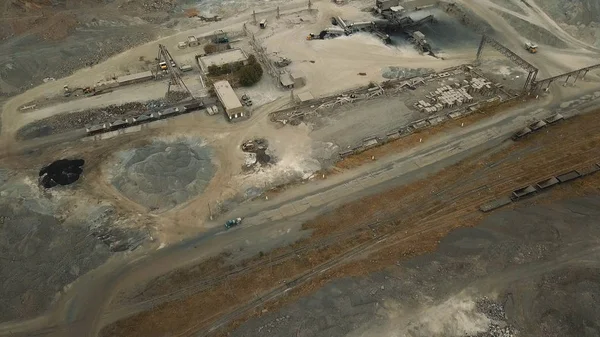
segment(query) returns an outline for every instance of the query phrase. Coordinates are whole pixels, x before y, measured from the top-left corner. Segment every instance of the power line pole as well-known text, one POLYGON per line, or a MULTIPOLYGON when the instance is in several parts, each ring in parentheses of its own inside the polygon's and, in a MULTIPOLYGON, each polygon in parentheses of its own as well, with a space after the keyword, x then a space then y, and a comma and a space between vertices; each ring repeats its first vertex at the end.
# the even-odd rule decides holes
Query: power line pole
POLYGON ((312 1, 310 0, 308 0, 308 9, 310 13, 312 10, 312 1))
POLYGON ((277 6, 277 11, 276 18, 279 19, 280 17, 280 8, 281 7, 277 6))
POLYGON ((256 13, 254 9, 253 12, 253 24, 256 24, 257 22, 256 17, 256 13))

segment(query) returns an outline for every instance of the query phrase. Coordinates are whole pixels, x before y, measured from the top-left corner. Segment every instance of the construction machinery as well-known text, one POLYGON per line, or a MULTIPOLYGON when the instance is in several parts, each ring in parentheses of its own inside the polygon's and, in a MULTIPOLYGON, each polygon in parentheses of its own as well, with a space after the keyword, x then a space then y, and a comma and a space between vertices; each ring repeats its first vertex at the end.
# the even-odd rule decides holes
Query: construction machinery
POLYGON ((533 54, 537 53, 537 48, 539 47, 535 44, 531 42, 526 42, 525 45, 526 50, 533 54))
POLYGON ((432 51, 431 46, 427 41, 424 34, 422 32, 418 31, 413 31, 415 32, 408 32, 409 37, 409 41, 414 44, 416 49, 421 53, 431 53, 432 51))
POLYGON ((212 42, 216 44, 224 44, 229 43, 229 39, 227 35, 227 33, 222 30, 217 30, 213 35, 212 42))
POLYGON ((242 222, 242 218, 237 218, 235 219, 227 220, 225 223, 225 228, 228 229, 229 229, 240 224, 242 222))

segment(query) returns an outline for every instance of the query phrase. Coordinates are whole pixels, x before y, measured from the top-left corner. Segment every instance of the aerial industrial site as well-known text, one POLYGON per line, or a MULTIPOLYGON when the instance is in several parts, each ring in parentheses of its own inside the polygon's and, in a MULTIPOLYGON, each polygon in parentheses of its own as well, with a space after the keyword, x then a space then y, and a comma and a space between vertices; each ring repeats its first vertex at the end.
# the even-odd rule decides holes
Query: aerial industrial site
POLYGON ((600 336, 600 326, 600 92, 600 3, 596 0, 290 0, 255 1, 111 0, 4 0, 0 12, 0 336, 96 337, 237 336, 461 337, 600 336))

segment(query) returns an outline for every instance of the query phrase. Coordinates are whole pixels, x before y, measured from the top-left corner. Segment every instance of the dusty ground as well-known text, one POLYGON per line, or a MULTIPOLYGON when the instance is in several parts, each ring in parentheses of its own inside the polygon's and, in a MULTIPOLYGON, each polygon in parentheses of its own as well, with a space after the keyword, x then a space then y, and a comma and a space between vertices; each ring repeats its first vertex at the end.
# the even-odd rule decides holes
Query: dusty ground
MULTIPOLYGON (((233 302, 251 300, 254 296, 247 291, 252 288, 257 295, 283 280, 289 280, 307 268, 316 268, 322 263, 361 243, 371 240, 372 232, 366 225, 373 223, 376 236, 385 233, 394 233, 383 246, 389 245, 405 253, 423 252, 431 241, 434 246, 440 236, 451 228, 474 225, 480 217, 477 208, 484 201, 507 193, 524 184, 541 180, 548 175, 574 167, 597 161, 600 154, 595 147, 598 141, 595 137, 598 115, 588 115, 563 124, 515 145, 485 159, 478 158, 464 162, 424 181, 350 204, 304 225, 305 229, 313 229, 311 239, 293 245, 295 259, 281 259, 288 254, 287 248, 255 258, 264 261, 271 259, 277 263, 263 265, 259 264, 239 276, 234 276, 232 267, 226 268, 233 275, 227 278, 226 284, 214 285, 209 292, 200 288, 200 292, 185 299, 164 304, 149 312, 137 315, 106 330, 105 335, 141 335, 171 331, 183 332, 185 328, 174 313, 185 307, 189 317, 194 312, 204 319, 194 324, 194 330, 210 324, 211 318, 206 317, 208 308, 214 315, 218 307, 225 309, 222 314, 232 309, 233 302), (591 137, 576 139, 560 138, 560 135, 568 135, 572 129, 591 137), (549 140, 558 138, 564 141, 548 146, 549 140), (161 326, 151 324, 161 316, 161 326), (420 247, 408 244, 410 242, 420 242, 420 247), (327 244, 326 248, 318 248, 321 244, 327 244), (230 298, 225 303, 222 298, 230 298)), ((334 271, 326 276, 361 273, 374 268, 379 262, 381 266, 398 261, 398 255, 386 254, 384 259, 370 258, 356 265, 350 264, 339 273, 334 271)), ((220 276, 216 275, 204 276, 193 274, 179 276, 178 284, 205 282, 220 276)), ((597 186, 598 177, 594 176, 592 186, 597 186)), ((315 288, 313 283, 305 291, 315 288)), ((164 291, 173 291, 167 286, 164 291)))
POLYGON ((313 294, 303 298, 279 310, 249 321, 233 332, 232 336, 409 336, 445 337, 460 336, 580 336, 599 333, 600 306, 594 299, 600 290, 600 280, 596 272, 600 257, 598 253, 599 228, 596 224, 599 213, 600 200, 597 194, 582 198, 576 198, 539 205, 522 205, 513 210, 495 212, 473 228, 455 230, 443 239, 435 252, 404 261, 398 256, 399 263, 367 276, 345 278, 331 282, 313 294))
POLYGON ((104 263, 113 253, 136 247, 148 236, 138 229, 126 229, 115 225, 129 223, 111 203, 92 198, 81 192, 82 186, 75 185, 60 189, 44 191, 37 184, 37 172, 33 169, 26 177, 14 171, 1 169, 0 174, 1 215, 0 220, 0 250, 3 257, 0 261, 0 277, 3 281, 0 316, 3 321, 32 317, 42 312, 50 301, 67 285, 82 275, 104 263))
MULTIPOLYGON (((257 195, 254 189, 268 189, 269 185, 315 174, 337 149, 325 131, 322 139, 314 140, 307 128, 273 129, 265 116, 289 103, 280 97, 245 124, 233 125, 204 116, 190 115, 171 121, 162 130, 149 130, 101 142, 51 147, 48 152, 33 150, 17 160, 3 162, 14 182, 1 186, 12 206, 5 209, 15 226, 3 227, 7 232, 4 251, 32 257, 28 252, 52 250, 58 254, 42 254, 43 260, 27 260, 36 265, 43 264, 48 271, 32 272, 14 279, 16 266, 8 264, 7 287, 10 312, 3 312, 3 319, 31 317, 45 308, 58 290, 80 276, 81 283, 72 284, 73 292, 66 289, 57 300, 48 322, 65 322, 49 333, 83 335, 100 328, 104 313, 108 319, 126 317, 140 309, 119 306, 136 302, 135 292, 118 297, 108 309, 121 272, 112 270, 110 264, 101 265, 99 273, 85 273, 98 266, 118 250, 135 248, 141 238, 156 235, 162 243, 170 243, 208 229, 206 235, 193 239, 188 246, 162 250, 165 257, 172 253, 190 254, 154 265, 151 272, 142 270, 136 277, 137 285, 187 262, 196 262, 226 247, 246 247, 235 256, 251 257, 263 249, 262 255, 246 262, 232 258, 244 272, 224 277, 215 262, 172 282, 158 283, 141 307, 145 310, 153 307, 154 296, 165 294, 173 301, 109 326, 107 335, 150 335, 185 331, 191 319, 199 324, 193 328, 209 327, 217 320, 226 324, 248 312, 252 305, 233 315, 216 316, 234 309, 234 304, 252 301, 253 291, 264 292, 306 270, 319 267, 354 247, 372 243, 373 231, 364 227, 380 219, 376 234, 401 235, 392 239, 397 247, 382 264, 363 262, 324 276, 304 289, 310 291, 331 278, 379 269, 396 261, 398 256, 432 251, 441 236, 454 227, 475 224, 472 211, 481 202, 558 170, 589 162, 597 157, 597 119, 585 119, 533 141, 491 159, 488 166, 479 159, 432 177, 427 181, 349 205, 305 225, 306 232, 296 232, 285 226, 275 227, 266 237, 247 237, 217 234, 222 220, 207 222, 212 209, 237 195, 246 198, 257 195), (133 183, 143 175, 154 175, 162 160, 127 174, 127 193, 121 193, 114 188, 105 170, 115 159, 114 153, 144 147, 157 135, 193 134, 206 140, 214 150, 215 174, 201 195, 195 197, 197 190, 183 198, 173 198, 178 205, 158 217, 147 215, 146 210, 159 202, 174 203, 152 195, 153 205, 136 199, 139 188, 133 183), (31 170, 43 161, 80 154, 91 166, 84 169, 84 179, 63 197, 38 193, 35 181, 37 172, 31 170), (259 136, 269 139, 277 160, 275 165, 250 175, 239 175, 243 155, 238 147, 243 140, 259 136), (267 253, 285 234, 290 243, 313 232, 313 237, 289 247, 267 253), (204 237, 224 237, 225 244, 215 248, 202 245, 204 237), (541 163, 535 161, 552 153, 557 157, 541 163), (103 212, 113 208, 116 218, 102 216, 103 212), (411 240, 404 238, 399 228, 411 232, 411 240), (34 197, 14 190, 37 192, 34 197), (399 220, 394 227, 387 224, 390 219, 399 220), (174 289, 185 289, 171 297, 174 289), (19 224, 19 219, 28 219, 27 224, 19 224), (27 227, 27 233, 13 230, 27 227), (185 291, 186 284, 196 290, 185 291), (89 219, 86 215, 102 213, 89 219), (181 312, 187 313, 183 323, 181 312)), ((340 8, 322 1, 317 16, 301 24, 289 17, 261 32, 267 35, 273 32, 270 28, 288 25, 293 28, 263 37, 268 50, 293 58, 292 69, 304 70, 308 79, 307 89, 317 95, 338 90, 334 84, 349 87, 380 79, 390 66, 440 69, 472 59, 475 51, 470 47, 450 51, 445 60, 423 57, 410 50, 386 47, 371 37, 358 35, 330 41, 305 41, 306 34, 322 27, 334 13, 365 15, 352 5, 340 8)), ((49 82, 13 99, 3 107, 2 150, 20 149, 13 138, 20 127, 45 117, 82 109, 49 106, 32 113, 21 113, 18 109, 27 103, 58 94, 64 85, 88 85, 108 76, 138 70, 156 56, 156 41, 130 50, 107 61, 79 71, 67 78, 49 82)), ((562 50, 545 45, 546 52, 528 56, 522 48, 518 30, 488 8, 490 3, 462 0, 487 19, 511 47, 541 69, 542 75, 550 75, 589 64, 595 60, 584 43, 570 40, 563 30, 536 13, 533 8, 524 9, 535 23, 568 43, 569 48, 562 50)), ((63 43, 88 41, 83 50, 75 50, 83 63, 97 59, 85 55, 94 49, 101 59, 114 52, 108 47, 98 52, 97 40, 86 40, 75 34, 96 32, 102 39, 107 32, 126 43, 141 43, 139 36, 132 36, 133 42, 121 39, 120 32, 139 29, 148 32, 146 24, 162 16, 153 14, 143 20, 125 18, 127 24, 89 20, 78 30, 60 29, 58 36, 69 33, 63 43)), ((174 27, 182 30, 177 35, 159 40, 167 45, 176 58, 189 58, 190 50, 180 51, 175 48, 176 43, 189 35, 207 34, 219 28, 238 30, 248 18, 247 13, 211 26, 197 27, 197 21, 183 19, 174 27)), ((10 49, 2 68, 7 75, 1 77, 3 89, 12 92, 35 76, 38 80, 48 75, 39 69, 57 69, 41 64, 29 70, 21 82, 15 82, 14 55, 20 53, 26 61, 31 49, 10 49)), ((35 32, 28 32, 24 36, 3 41, 6 45, 32 48, 42 37, 35 32)), ((261 218, 274 222, 298 211, 280 207, 277 215, 257 214, 248 227, 262 225, 261 218)), ((159 82, 154 89, 130 91, 125 99, 135 100, 164 91, 159 82)), ((377 108, 388 113, 368 127, 378 129, 389 119, 402 117, 384 105, 377 108)), ((257 91, 257 102, 273 101, 282 93, 271 88, 257 91)), ((40 62, 52 59, 52 53, 66 52, 65 60, 75 56, 65 49, 49 48, 40 62)), ((222 212, 249 212, 245 205, 231 204, 222 206, 222 212)), ((169 186, 176 195, 183 183, 172 177, 169 186)), ((554 99, 578 91, 579 87, 561 90, 554 99)), ((331 137, 344 139, 343 130, 331 129, 331 137)), ((508 74, 497 71, 509 81, 517 74, 509 69, 508 74)), ((65 102, 85 107, 90 101, 65 102)), ((419 158, 410 162, 417 165, 431 159, 419 158)), ((105 96, 106 100, 121 100, 125 98, 105 96)), ((152 184, 151 189, 162 189, 158 184, 152 184)), ((59 68, 60 74, 73 71, 59 68)), ((117 255, 125 260, 130 253, 117 255)))

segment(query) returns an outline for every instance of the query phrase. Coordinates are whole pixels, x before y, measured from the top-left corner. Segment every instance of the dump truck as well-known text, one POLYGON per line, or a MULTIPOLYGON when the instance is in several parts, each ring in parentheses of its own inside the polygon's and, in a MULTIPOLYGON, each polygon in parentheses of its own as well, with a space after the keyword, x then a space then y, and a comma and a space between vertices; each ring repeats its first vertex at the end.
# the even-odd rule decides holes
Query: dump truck
POLYGON ((531 42, 526 42, 525 46, 526 50, 533 54, 536 53, 537 53, 537 48, 539 47, 535 44, 531 42))
POLYGON ((237 218, 235 219, 227 220, 225 224, 225 228, 228 229, 229 229, 240 224, 242 222, 242 218, 237 218))

